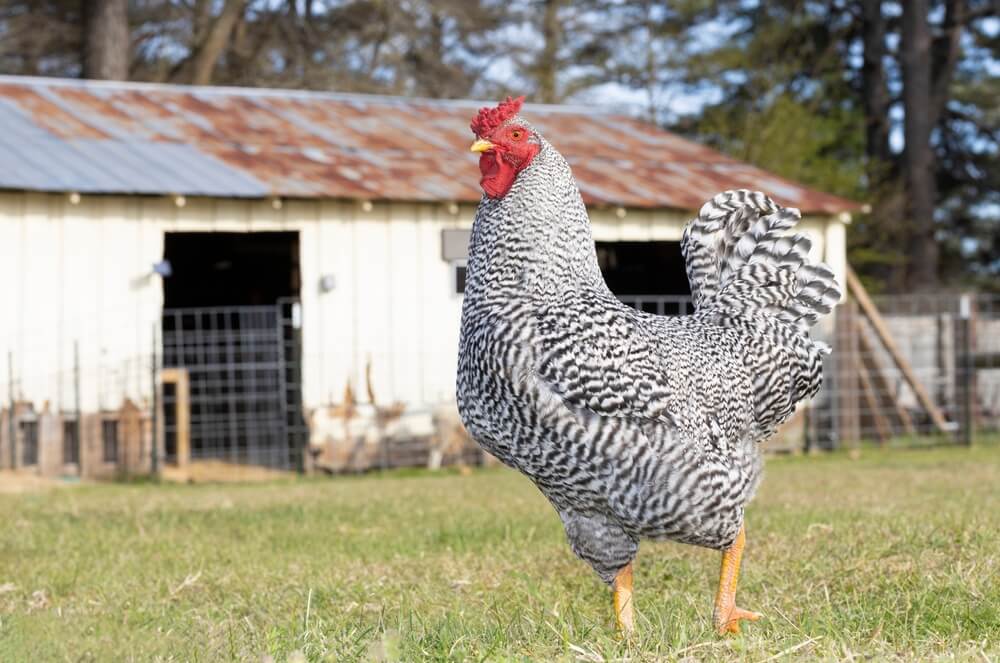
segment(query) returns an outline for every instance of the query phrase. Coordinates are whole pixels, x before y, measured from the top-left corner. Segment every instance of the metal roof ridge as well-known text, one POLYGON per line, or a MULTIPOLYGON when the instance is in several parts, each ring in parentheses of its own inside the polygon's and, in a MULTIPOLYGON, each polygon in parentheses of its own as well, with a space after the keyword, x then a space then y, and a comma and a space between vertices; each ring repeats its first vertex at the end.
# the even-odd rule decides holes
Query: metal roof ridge
MULTIPOLYGON (((287 88, 197 85, 147 82, 143 81, 122 81, 0 74, 0 84, 10 84, 26 86, 34 85, 86 89, 150 90, 178 94, 214 94, 253 97, 298 97, 322 100, 355 101, 374 103, 396 104, 402 102, 428 105, 478 108, 484 105, 496 104, 496 100, 463 98, 447 99, 380 94, 287 88)), ((550 104, 526 102, 524 108, 546 112, 577 114, 597 113, 601 115, 619 115, 631 117, 616 107, 608 106, 577 104, 550 104)))

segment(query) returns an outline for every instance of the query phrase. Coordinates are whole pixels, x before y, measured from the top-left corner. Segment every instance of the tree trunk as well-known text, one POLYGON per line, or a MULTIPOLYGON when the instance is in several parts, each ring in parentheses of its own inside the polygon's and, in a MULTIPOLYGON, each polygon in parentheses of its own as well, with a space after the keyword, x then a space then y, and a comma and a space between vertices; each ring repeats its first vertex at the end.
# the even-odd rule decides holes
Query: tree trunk
MULTIPOLYGON (((884 169, 891 160, 889 144, 889 110, 890 104, 883 64, 885 53, 886 25, 881 9, 881 0, 862 0, 863 31, 863 45, 864 51, 862 77, 866 124, 866 153, 876 169, 884 169)), ((884 174, 870 168, 869 176, 878 174, 880 180, 884 174)))
POLYGON ((562 27, 559 21, 558 13, 563 0, 545 0, 542 30, 544 45, 537 62, 538 101, 544 103, 555 103, 559 101, 557 93, 557 73, 559 68, 558 53, 562 39, 562 27))
POLYGON ((933 113, 931 39, 928 0, 909 0, 903 3, 901 56, 900 61, 903 76, 904 130, 905 147, 902 157, 902 169, 908 205, 909 227, 907 285, 912 289, 932 289, 937 288, 939 253, 934 230, 934 211, 936 196, 935 157, 931 141, 931 134, 934 123, 933 113))
POLYGON ((207 85, 211 83, 213 71, 220 56, 224 51, 230 35, 237 21, 244 11, 246 0, 226 0, 220 15, 214 20, 203 42, 198 45, 193 57, 191 83, 195 85, 207 85))
POLYGON ((82 60, 83 66, 83 77, 90 79, 127 80, 128 76, 129 56, 129 35, 127 5, 127 0, 83 0, 83 17, 84 27, 82 60))
POLYGON ((312 0, 305 0, 302 15, 298 11, 298 0, 287 0, 287 12, 290 20, 293 33, 291 38, 295 42, 292 46, 296 60, 295 72, 298 79, 298 86, 308 88, 315 77, 312 72, 313 68, 314 42, 312 31, 313 11, 312 0))
MULTIPOLYGON (((907 212, 899 178, 898 165, 890 146, 890 110, 891 104, 885 69, 887 23, 882 13, 881 0, 861 0, 861 30, 864 53, 861 74, 866 137, 865 152, 870 201, 872 206, 871 222, 879 231, 863 240, 878 253, 888 257, 903 258, 908 234, 905 221, 907 212)), ((900 260, 899 266, 895 269, 889 264, 874 264, 866 270, 870 275, 876 275, 892 291, 905 291, 907 277, 905 260, 900 260)))

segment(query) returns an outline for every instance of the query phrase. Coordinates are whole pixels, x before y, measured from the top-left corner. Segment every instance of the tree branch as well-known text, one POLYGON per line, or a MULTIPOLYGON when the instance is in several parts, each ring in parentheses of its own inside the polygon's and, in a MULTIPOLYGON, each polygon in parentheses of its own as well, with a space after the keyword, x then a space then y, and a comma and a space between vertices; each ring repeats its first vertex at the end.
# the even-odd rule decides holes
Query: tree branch
POLYGON ((195 85, 206 85, 211 83, 213 70, 238 19, 244 11, 246 0, 226 0, 220 15, 214 20, 203 41, 193 55, 191 83, 195 85))

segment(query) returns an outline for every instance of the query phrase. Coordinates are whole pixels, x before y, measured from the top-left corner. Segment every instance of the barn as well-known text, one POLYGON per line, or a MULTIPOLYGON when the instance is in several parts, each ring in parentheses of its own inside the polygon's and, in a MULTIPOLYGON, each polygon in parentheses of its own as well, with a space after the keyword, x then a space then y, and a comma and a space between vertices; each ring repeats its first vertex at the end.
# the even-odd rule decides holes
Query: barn
MULTIPOLYGON (((198 462, 299 469, 315 461, 336 468, 365 466, 387 452, 379 440, 440 434, 451 407, 468 234, 480 193, 468 122, 482 101, 417 99, 284 90, 210 88, 0 76, 0 353, 4 358, 0 468, 95 477, 182 467, 198 462)), ((845 227, 856 204, 777 177, 635 119, 586 107, 528 105, 523 113, 569 158, 591 214, 602 267, 611 290, 630 303, 660 314, 683 311, 687 289, 678 244, 684 223, 704 201, 725 188, 766 190, 783 204, 800 208, 816 255, 844 275, 845 227)))

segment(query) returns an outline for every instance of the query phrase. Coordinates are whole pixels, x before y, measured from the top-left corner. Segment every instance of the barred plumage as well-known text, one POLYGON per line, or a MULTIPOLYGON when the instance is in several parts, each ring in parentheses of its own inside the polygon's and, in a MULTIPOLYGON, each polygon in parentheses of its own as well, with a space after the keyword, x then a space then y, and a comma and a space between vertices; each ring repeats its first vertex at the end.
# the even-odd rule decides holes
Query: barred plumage
POLYGON ((742 525, 743 511, 759 483, 762 464, 758 444, 791 414, 798 401, 814 394, 820 385, 823 345, 809 339, 808 330, 841 296, 828 266, 808 263, 809 242, 803 235, 784 235, 799 220, 798 210, 784 209, 759 192, 732 191, 717 195, 686 228, 682 245, 697 311, 691 316, 657 317, 624 306, 606 287, 597 262, 588 216, 566 161, 519 116, 506 121, 530 131, 540 150, 503 196, 483 198, 474 222, 462 319, 457 388, 459 408, 468 430, 484 448, 531 478, 558 511, 573 550, 607 582, 635 556, 640 538, 662 538, 719 549, 731 545, 742 525))

